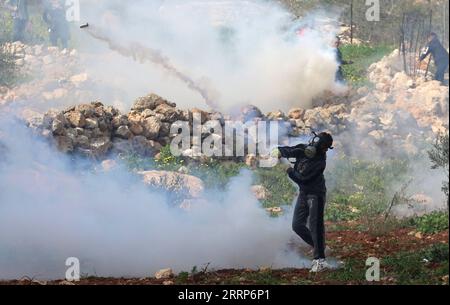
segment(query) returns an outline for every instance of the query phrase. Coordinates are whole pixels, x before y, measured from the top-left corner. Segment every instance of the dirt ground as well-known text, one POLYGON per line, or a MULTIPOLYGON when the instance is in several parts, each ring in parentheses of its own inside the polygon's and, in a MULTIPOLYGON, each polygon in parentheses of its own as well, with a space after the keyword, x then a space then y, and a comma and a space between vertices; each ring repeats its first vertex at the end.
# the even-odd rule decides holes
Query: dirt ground
MULTIPOLYGON (((332 256, 337 258, 346 264, 350 262, 360 262, 361 269, 355 270, 356 276, 352 273, 351 268, 344 268, 347 270, 328 271, 318 274, 311 275, 307 269, 259 270, 206 270, 191 274, 181 274, 170 279, 161 280, 153 278, 97 278, 93 277, 85 278, 75 283, 70 283, 63 280, 53 281, 40 281, 28 278, 4 282, 0 281, 0 285, 181 285, 191 285, 195 284, 206 285, 240 284, 244 285, 263 284, 267 285, 278 284, 290 284, 303 285, 308 284, 317 285, 340 284, 369 284, 365 280, 363 273, 358 277, 364 267, 364 263, 368 257, 376 257, 381 259, 391 256, 395 253, 404 253, 417 251, 438 244, 448 244, 449 234, 448 230, 435 234, 422 234, 408 229, 397 229, 381 234, 376 235, 366 232, 356 230, 352 225, 346 224, 341 230, 337 230, 327 233, 327 239, 332 250, 332 256)), ((389 277, 382 277, 378 284, 396 284, 396 280, 389 277)), ((444 284, 448 284, 448 273, 442 280, 444 284)), ((431 264, 428 268, 436 268, 439 266, 431 264)))

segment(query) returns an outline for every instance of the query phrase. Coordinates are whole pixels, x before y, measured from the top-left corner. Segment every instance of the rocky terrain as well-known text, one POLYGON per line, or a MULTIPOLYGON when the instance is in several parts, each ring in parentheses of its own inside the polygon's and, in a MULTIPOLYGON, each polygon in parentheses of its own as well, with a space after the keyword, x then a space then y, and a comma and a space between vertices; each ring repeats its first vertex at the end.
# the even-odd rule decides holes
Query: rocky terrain
MULTIPOLYGON (((0 99, 2 109, 14 109, 13 105, 19 105, 23 119, 37 134, 46 139, 60 151, 101 161, 104 169, 109 170, 115 166, 114 156, 134 155, 159 159, 161 149, 170 143, 177 134, 171 132, 171 126, 178 121, 188 121, 192 131, 193 117, 198 114, 202 122, 216 120, 223 126, 226 121, 249 123, 260 121, 277 121, 281 123, 280 137, 286 141, 303 141, 311 135, 311 130, 332 132, 336 141, 335 145, 337 153, 368 160, 381 159, 387 156, 401 159, 406 156, 413 157, 422 151, 426 144, 434 143, 437 134, 448 130, 449 100, 448 88, 435 81, 425 81, 424 77, 411 78, 402 71, 401 58, 397 50, 370 66, 368 73, 369 84, 338 96, 327 93, 313 102, 318 105, 309 109, 296 108, 286 112, 278 110, 265 114, 255 106, 245 106, 233 116, 199 109, 179 109, 176 104, 153 93, 135 100, 129 112, 120 111, 108 101, 91 101, 95 93, 90 89, 96 84, 89 79, 89 75, 78 69, 78 52, 16 44, 9 45, 25 73, 38 73, 42 76, 31 82, 26 82, 10 90, 3 90, 0 99), (88 102, 79 105, 80 100, 88 102)), ((175 194, 176 205, 188 210, 192 204, 201 204, 204 185, 203 181, 186 173, 155 171, 139 173, 144 183, 154 188, 163 188, 175 194)), ((401 205, 392 210, 394 214, 403 215, 421 214, 433 208, 433 200, 424 194, 419 194, 423 199, 413 207, 409 204, 401 205)), ((218 158, 223 160, 243 162, 252 167, 257 165, 258 157, 251 154, 243 158, 218 158)), ((185 162, 209 160, 201 156, 193 155, 193 147, 182 152, 185 162)), ((255 185, 252 190, 259 201, 268 198, 269 191, 261 185, 255 185)), ((268 207, 268 212, 275 214, 282 212, 281 207, 268 207)), ((209 130, 203 130, 202 139, 210 136, 209 130)))
MULTIPOLYGON (((235 116, 198 109, 181 109, 175 104, 153 93, 135 100, 129 112, 124 112, 111 105, 110 101, 92 101, 95 94, 91 89, 94 84, 86 73, 79 70, 77 52, 41 46, 28 46, 15 43, 8 46, 17 59, 24 73, 41 75, 36 80, 25 82, 14 88, 0 90, 0 111, 7 111, 19 108, 21 116, 35 132, 50 142, 60 151, 106 162, 108 168, 112 167, 114 155, 135 155, 158 159, 160 150, 170 143, 177 134, 171 133, 171 126, 178 121, 188 121, 192 128, 194 114, 199 114, 203 123, 208 120, 218 121, 221 125, 230 120, 245 123, 260 121, 277 121, 282 124, 281 135, 293 141, 303 140, 311 134, 311 130, 332 132, 336 140, 335 146, 338 153, 365 159, 377 159, 386 156, 402 158, 406 155, 413 156, 422 151, 425 143, 434 143, 437 134, 448 130, 449 100, 448 88, 435 81, 425 81, 424 77, 411 78, 402 71, 401 59, 397 50, 371 66, 368 71, 369 85, 355 89, 349 89, 347 93, 340 96, 327 94, 316 99, 320 105, 309 109, 296 108, 286 112, 278 110, 265 114, 255 106, 244 106, 235 116), (80 100, 88 103, 79 104, 80 100)), ((145 183, 153 187, 158 186, 184 194, 181 206, 188 209, 193 199, 198 199, 204 187, 202 181, 183 173, 155 172, 140 173, 145 183)), ((259 159, 253 155, 248 155, 244 158, 226 158, 233 161, 244 161, 250 166, 255 166, 259 159)), ((260 199, 267 198, 267 190, 260 186, 255 186, 253 192, 260 199)), ((192 155, 193 149, 188 149, 182 153, 187 162, 193 159, 202 161, 202 157, 192 155)), ((210 135, 209 130, 203 130, 202 139, 210 135)))
MULTIPOLYGON (((192 127, 194 115, 200 115, 201 121, 216 120, 222 125, 229 120, 244 123, 259 121, 279 121, 284 127, 280 134, 293 141, 305 140, 313 130, 331 132, 336 138, 335 148, 338 153, 365 159, 375 159, 387 156, 401 159, 406 155, 412 157, 423 152, 424 143, 434 143, 437 133, 448 131, 449 99, 448 88, 435 81, 425 81, 424 77, 411 78, 403 72, 399 52, 395 51, 370 67, 368 71, 369 85, 350 90, 339 96, 327 93, 317 98, 309 109, 298 108, 285 111, 276 109, 268 114, 249 104, 233 115, 209 111, 205 109, 182 109, 167 99, 152 93, 136 99, 131 108, 124 111, 114 99, 98 101, 95 92, 102 84, 90 78, 89 74, 81 68, 77 51, 38 46, 29 46, 16 43, 7 46, 16 57, 23 74, 35 76, 32 81, 25 80, 13 88, 0 88, 0 110, 2 114, 16 112, 33 131, 63 153, 99 161, 103 171, 110 171, 117 166, 115 159, 116 155, 135 155, 149 159, 159 159, 163 148, 177 135, 171 132, 171 126, 178 121, 188 121, 192 127)), ((420 255, 420 261, 428 252, 416 254, 418 248, 446 251, 441 249, 448 239, 448 228, 428 233, 413 225, 393 230, 382 228, 374 234, 359 229, 362 224, 360 220, 335 223, 327 222, 328 238, 334 251, 333 256, 346 261, 348 265, 341 270, 312 277, 304 270, 273 270, 269 267, 262 267, 258 270, 207 270, 196 272, 175 274, 170 268, 160 270, 152 277, 139 279, 83 278, 81 284, 246 284, 320 284, 365 283, 360 276, 365 269, 364 262, 368 254, 378 257, 386 257, 396 262, 398 252, 407 259, 414 255, 420 255), (356 258, 361 265, 351 265, 356 258)), ((178 171, 152 170, 136 171, 136 177, 151 189, 163 189, 175 197, 170 202, 186 211, 205 202, 207 182, 182 169, 178 171)), ((448 270, 444 272, 445 260, 413 267, 430 274, 424 277, 429 283, 448 283, 448 270)), ((400 215, 412 216, 433 210, 433 199, 418 191, 411 199, 421 204, 413 207, 410 203, 403 205, 400 215)), ((404 276, 408 271, 392 262, 381 281, 385 284, 417 283, 404 276)), ((62 281, 48 282, 25 278, 5 284, 35 285, 72 285, 73 283, 62 281)), ((271 191, 262 185, 251 185, 251 191, 257 200, 262 201, 271 196, 271 191)), ((250 166, 257 165, 258 158, 252 154, 242 158, 228 158, 227 161, 244 161, 250 166)), ((202 157, 193 157, 191 148, 183 152, 184 161, 202 162, 202 157)), ((281 206, 266 207, 267 214, 276 215, 285 212, 281 206)), ((202 139, 210 135, 209 130, 203 130, 202 139)), ((3 150, 0 130, 0 157, 3 150)), ((391 211, 397 217, 395 208, 391 211)))
POLYGON ((203 121, 218 120, 223 124, 225 120, 237 120, 243 122, 258 120, 276 120, 285 123, 287 135, 292 138, 310 134, 311 130, 326 130, 333 133, 337 140, 336 146, 347 154, 359 153, 376 148, 379 153, 399 153, 416 154, 423 141, 432 142, 437 134, 448 129, 448 88, 434 81, 426 81, 423 77, 411 78, 402 71, 400 57, 397 50, 371 66, 368 72, 370 85, 356 89, 351 89, 343 96, 326 96, 319 98, 321 106, 308 109, 293 109, 287 112, 279 110, 264 114, 254 106, 244 107, 238 117, 196 109, 180 109, 173 103, 153 94, 137 99, 129 113, 123 113, 111 105, 111 101, 94 101, 93 83, 85 72, 79 70, 77 51, 61 50, 52 47, 30 46, 15 43, 7 46, 15 54, 24 74, 38 76, 33 82, 26 82, 12 89, 0 88, 0 107, 5 108, 9 105, 25 105, 23 115, 32 127, 36 128, 44 136, 53 139, 56 146, 63 152, 80 154, 97 158, 106 158, 110 152, 121 153, 134 152, 146 156, 155 156, 163 146, 167 145, 175 135, 170 133, 170 126, 177 121, 192 121, 192 114, 200 112, 203 121), (358 146, 348 144, 355 139, 360 140, 358 146), (83 100, 87 104, 78 104, 83 100), (66 108, 70 104, 77 106, 66 108), (33 104, 27 104, 31 99, 33 104))

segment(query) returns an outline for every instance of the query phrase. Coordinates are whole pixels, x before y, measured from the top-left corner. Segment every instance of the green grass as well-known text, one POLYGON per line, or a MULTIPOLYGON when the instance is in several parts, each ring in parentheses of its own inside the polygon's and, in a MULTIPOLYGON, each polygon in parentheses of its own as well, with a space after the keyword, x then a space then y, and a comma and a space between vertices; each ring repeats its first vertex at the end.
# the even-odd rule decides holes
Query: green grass
MULTIPOLYGON (((385 258, 380 258, 381 268, 381 272, 380 276, 382 281, 386 279, 393 279, 393 283, 400 285, 406 285, 427 284, 436 285, 443 284, 442 278, 448 274, 449 258, 449 244, 435 244, 423 250, 408 252, 401 252, 385 258)), ((361 284, 366 283, 365 276, 367 268, 364 260, 354 259, 348 259, 342 268, 325 274, 325 279, 342 283, 357 283, 361 284)))
POLYGON ((365 275, 366 271, 365 262, 361 260, 351 259, 346 261, 343 267, 334 271, 328 273, 325 277, 329 280, 336 281, 340 283, 357 282, 361 282, 365 280, 365 275))
MULTIPOLYGON (((221 162, 220 160, 212 159, 202 162, 188 162, 182 158, 173 156, 170 151, 170 147, 167 146, 162 149, 158 160, 148 157, 144 157, 134 154, 122 155, 121 159, 130 171, 162 170, 169 171, 177 171, 184 167, 188 174, 198 177, 204 182, 207 189, 217 189, 224 190, 232 178, 238 176, 242 170, 248 168, 244 162, 221 162)), ((277 207, 285 205, 291 205, 296 196, 297 190, 296 186, 291 182, 286 173, 284 166, 278 166, 268 169, 263 167, 253 171, 254 177, 253 185, 263 185, 269 192, 271 196, 262 202, 263 207, 277 207)))
POLYGON ((388 54, 393 51, 394 47, 385 46, 353 45, 347 44, 349 45, 344 45, 340 48, 343 55, 343 59, 346 61, 353 61, 353 64, 349 65, 344 65, 343 70, 345 79, 352 85, 356 87, 364 86, 369 84, 366 71, 370 65, 378 61, 388 54))
POLYGON ((274 275, 272 271, 269 271, 265 272, 259 272, 250 274, 245 278, 248 280, 257 285, 278 285, 282 284, 282 280, 278 277, 274 275))
POLYGON ((357 220, 360 216, 361 212, 357 209, 353 207, 348 204, 348 199, 343 195, 342 202, 339 200, 329 203, 326 208, 325 217, 325 221, 335 222, 350 221, 357 220))
POLYGON ((285 166, 279 165, 273 168, 260 168, 255 171, 255 184, 261 185, 265 187, 270 193, 270 197, 262 202, 265 207, 277 207, 285 205, 291 205, 293 202, 297 193, 297 188, 292 182, 287 175, 285 166))
POLYGON ((238 176, 242 169, 247 168, 244 163, 222 162, 212 159, 209 162, 197 164, 191 164, 187 166, 190 174, 195 176, 203 180, 207 188, 212 189, 217 189, 224 190, 231 178, 238 176))
POLYGON ((448 212, 438 211, 418 217, 415 217, 408 220, 408 224, 413 227, 418 231, 422 233, 429 234, 433 234, 441 232, 449 228, 449 216, 448 212))
POLYGON ((401 185, 410 180, 409 171, 409 160, 392 159, 377 161, 365 161, 353 158, 343 157, 334 161, 327 171, 327 184, 329 185, 328 200, 329 204, 327 208, 326 215, 327 219, 331 221, 346 221, 360 219, 373 219, 383 215, 386 211, 391 203, 395 193, 399 191, 401 185))
POLYGON ((449 244, 435 244, 421 251, 405 252, 383 259, 381 264, 384 270, 385 276, 393 277, 396 281, 396 284, 409 284, 413 285, 418 284, 442 284, 442 277, 448 274, 449 252, 449 244))

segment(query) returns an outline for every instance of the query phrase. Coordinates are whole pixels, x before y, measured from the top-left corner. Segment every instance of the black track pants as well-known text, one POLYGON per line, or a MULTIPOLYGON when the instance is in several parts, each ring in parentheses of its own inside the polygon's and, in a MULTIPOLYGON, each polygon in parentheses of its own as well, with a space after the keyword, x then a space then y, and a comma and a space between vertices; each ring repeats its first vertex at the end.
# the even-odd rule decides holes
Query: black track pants
POLYGON ((445 74, 447 70, 449 65, 448 62, 447 63, 443 63, 437 66, 437 71, 435 75, 435 80, 440 81, 442 83, 444 83, 445 74))
POLYGON ((321 259, 325 258, 325 237, 324 220, 325 196, 300 194, 298 198, 294 212, 293 225, 293 229, 303 240, 314 248, 314 259, 321 259), (309 219, 309 229, 307 225, 309 219))

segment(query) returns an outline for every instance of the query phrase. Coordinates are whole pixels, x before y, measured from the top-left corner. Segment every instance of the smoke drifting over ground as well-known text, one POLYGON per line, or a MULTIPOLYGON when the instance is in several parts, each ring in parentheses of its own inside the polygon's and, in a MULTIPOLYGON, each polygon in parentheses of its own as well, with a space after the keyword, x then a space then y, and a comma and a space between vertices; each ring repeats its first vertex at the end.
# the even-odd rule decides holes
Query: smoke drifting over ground
MULTIPOLYGON (((207 194, 205 203, 188 212, 170 207, 169 193, 151 191, 124 168, 110 173, 90 172, 91 164, 73 160, 59 154, 24 127, 0 115, 1 142, 0 164, 0 278, 19 278, 23 276, 42 278, 63 278, 66 270, 65 261, 69 256, 81 259, 81 273, 102 276, 149 276, 159 269, 169 267, 179 271, 210 263, 212 268, 256 268, 263 265, 278 267, 306 267, 310 262, 286 250, 286 246, 292 235, 290 214, 280 218, 270 218, 250 190, 252 181, 250 172, 243 172, 231 181, 226 191, 207 194)), ((253 104, 266 111, 273 110, 273 102, 286 111, 293 106, 308 106, 312 97, 334 87, 334 78, 337 67, 332 46, 333 30, 320 35, 318 28, 307 30, 303 36, 295 34, 303 25, 280 7, 261 1, 81 1, 82 17, 100 31, 93 34, 101 41, 96 40, 83 29, 76 34, 83 67, 91 79, 103 85, 92 89, 104 103, 117 105, 118 99, 123 109, 129 109, 133 100, 152 91, 164 96, 183 107, 208 107, 229 112, 243 105, 253 104), (112 100, 108 87, 121 89, 123 94, 112 100), (135 61, 141 55, 150 62, 135 61)), ((32 100, 23 103, 33 104, 32 100)))
POLYGON ((77 163, 55 152, 48 144, 38 141, 27 128, 0 117, 0 130, 2 134, 2 142, 7 149, 1 156, 0 173, 0 279, 19 278, 26 276, 41 278, 63 278, 66 270, 65 261, 68 257, 78 257, 81 262, 81 273, 102 276, 149 276, 161 268, 170 267, 177 271, 190 271, 193 266, 201 266, 210 262, 212 267, 231 267, 256 268, 263 265, 307 267, 308 261, 284 252, 287 242, 291 236, 289 216, 277 219, 268 217, 250 190, 251 182, 251 172, 244 172, 232 181, 224 193, 216 192, 206 195, 207 201, 188 212, 170 206, 167 194, 150 191, 139 180, 124 169, 118 169, 109 173, 89 171, 89 164, 77 163))
MULTIPOLYGON (((151 53, 158 52, 165 60, 139 67, 128 59, 109 55, 99 62, 87 61, 86 65, 92 68, 94 76, 97 67, 102 64, 102 80, 120 79, 123 88, 135 97, 152 90, 176 102, 183 107, 192 106, 205 107, 205 99, 213 106, 225 111, 247 104, 253 104, 265 111, 272 111, 274 101, 283 111, 296 106, 309 106, 311 99, 327 90, 337 89, 334 80, 337 65, 333 48, 333 40, 337 28, 323 12, 302 20, 296 19, 281 7, 267 1, 135 1, 128 3, 113 1, 81 3, 82 17, 100 30, 108 40, 110 46, 122 46, 121 50, 130 53, 137 43, 151 53), (298 30, 307 28, 301 36, 298 30)), ((87 35, 80 34, 81 45, 99 52, 109 52, 87 35)))

